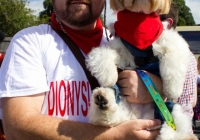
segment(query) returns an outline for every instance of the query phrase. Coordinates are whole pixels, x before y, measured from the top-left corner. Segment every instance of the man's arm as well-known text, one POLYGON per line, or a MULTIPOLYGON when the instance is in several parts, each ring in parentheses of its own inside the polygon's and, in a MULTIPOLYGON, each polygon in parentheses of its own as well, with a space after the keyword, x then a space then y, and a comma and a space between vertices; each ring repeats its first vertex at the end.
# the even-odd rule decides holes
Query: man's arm
POLYGON ((154 140, 157 135, 159 134, 159 130, 150 131, 146 131, 146 128, 153 127, 161 124, 158 120, 135 120, 126 122, 119 125, 115 127, 110 128, 97 126, 87 123, 75 122, 73 121, 60 119, 45 115, 40 114, 40 113, 44 99, 45 94, 43 93, 33 96, 22 97, 6 98, 2 98, 3 120, 4 127, 7 140, 33 140, 37 139, 44 140, 57 140, 55 139, 63 140, 67 140, 71 139, 78 140, 104 140, 102 139, 111 140, 118 140, 124 139, 128 140, 136 139, 138 140, 143 139, 147 139, 154 140))

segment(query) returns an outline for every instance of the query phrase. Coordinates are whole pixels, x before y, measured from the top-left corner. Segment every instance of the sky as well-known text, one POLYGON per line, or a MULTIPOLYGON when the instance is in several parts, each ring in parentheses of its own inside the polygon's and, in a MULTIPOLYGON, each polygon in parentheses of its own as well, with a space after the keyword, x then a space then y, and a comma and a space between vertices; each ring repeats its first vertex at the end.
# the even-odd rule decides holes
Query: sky
MULTIPOLYGON (((200 4, 200 0, 185 0, 186 5, 190 8, 191 11, 196 24, 200 24, 200 14, 199 10, 200 4)), ((27 7, 36 11, 36 12, 33 14, 38 15, 39 12, 45 9, 43 7, 43 1, 45 0, 29 0, 30 2, 28 6, 27 4, 27 7)), ((107 24, 108 24, 116 20, 116 17, 110 9, 109 6, 109 2, 106 3, 108 3, 107 6, 107 15, 106 13, 107 19, 107 24)))

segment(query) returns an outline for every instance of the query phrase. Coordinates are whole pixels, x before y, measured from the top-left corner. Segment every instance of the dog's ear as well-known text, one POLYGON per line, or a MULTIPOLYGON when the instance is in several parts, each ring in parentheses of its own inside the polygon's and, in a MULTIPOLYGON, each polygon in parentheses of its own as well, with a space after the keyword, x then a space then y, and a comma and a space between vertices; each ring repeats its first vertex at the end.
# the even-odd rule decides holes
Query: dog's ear
POLYGON ((110 8, 115 11, 119 11, 124 10, 124 0, 110 0, 110 8))

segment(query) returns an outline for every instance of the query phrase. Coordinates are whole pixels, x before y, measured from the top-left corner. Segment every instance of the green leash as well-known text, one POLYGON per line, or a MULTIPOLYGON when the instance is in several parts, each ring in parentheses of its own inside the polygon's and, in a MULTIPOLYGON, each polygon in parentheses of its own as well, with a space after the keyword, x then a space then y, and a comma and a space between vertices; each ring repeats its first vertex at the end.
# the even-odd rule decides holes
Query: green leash
POLYGON ((176 127, 172 116, 165 104, 159 93, 149 76, 144 72, 140 70, 136 70, 136 71, 141 78, 145 85, 149 91, 154 101, 162 114, 162 115, 164 118, 167 124, 172 127, 172 129, 176 130, 176 127))

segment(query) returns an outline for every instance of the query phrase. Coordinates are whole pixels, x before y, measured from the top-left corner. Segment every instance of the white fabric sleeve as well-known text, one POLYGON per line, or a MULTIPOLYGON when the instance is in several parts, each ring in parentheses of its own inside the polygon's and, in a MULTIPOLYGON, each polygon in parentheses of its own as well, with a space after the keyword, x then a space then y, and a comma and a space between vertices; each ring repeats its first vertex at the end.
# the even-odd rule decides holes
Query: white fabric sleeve
POLYGON ((39 29, 38 27, 32 27, 34 28, 29 28, 21 31, 14 36, 7 50, 2 66, 0 70, 0 97, 6 97, 23 96, 37 94, 43 92, 50 90, 49 89, 48 84, 47 86, 46 74, 43 64, 42 41, 42 39, 44 43, 43 37, 45 33, 43 33, 44 31, 41 26, 39 29))

